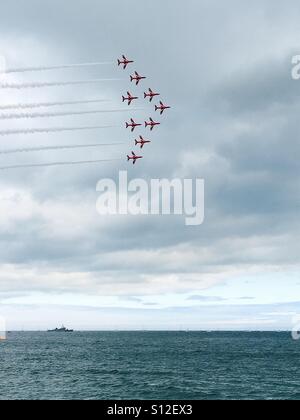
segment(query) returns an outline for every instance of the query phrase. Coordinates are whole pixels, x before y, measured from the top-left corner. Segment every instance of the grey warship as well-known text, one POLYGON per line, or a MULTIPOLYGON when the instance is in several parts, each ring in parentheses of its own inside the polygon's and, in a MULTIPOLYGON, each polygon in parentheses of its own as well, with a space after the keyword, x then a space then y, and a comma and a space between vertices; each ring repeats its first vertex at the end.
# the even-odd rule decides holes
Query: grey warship
POLYGON ((71 329, 68 329, 64 326, 60 327, 62 328, 57 328, 53 330, 48 330, 48 332, 53 333, 71 333, 75 331, 71 329))

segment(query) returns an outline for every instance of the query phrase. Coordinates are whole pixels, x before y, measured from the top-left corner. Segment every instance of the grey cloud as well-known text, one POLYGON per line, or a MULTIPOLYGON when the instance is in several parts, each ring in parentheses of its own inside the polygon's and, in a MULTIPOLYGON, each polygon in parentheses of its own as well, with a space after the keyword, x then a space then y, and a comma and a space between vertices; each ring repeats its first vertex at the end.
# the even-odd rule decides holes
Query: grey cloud
MULTIPOLYGON (((267 267, 281 265, 298 265, 299 222, 298 217, 299 166, 298 117, 300 109, 296 83, 290 79, 290 54, 296 52, 295 41, 300 33, 296 17, 299 4, 293 0, 288 7, 263 0, 248 4, 232 0, 223 5, 216 1, 189 1, 188 5, 176 0, 143 4, 137 1, 77 1, 71 6, 67 3, 31 0, 22 6, 13 0, 3 5, 2 12, 0 49, 8 55, 9 67, 114 59, 123 52, 136 59, 136 69, 148 75, 147 84, 135 89, 140 96, 146 86, 161 90, 163 99, 172 105, 172 110, 164 120, 161 130, 152 134, 153 143, 143 164, 129 169, 131 177, 154 178, 180 176, 206 178, 206 219, 204 225, 195 229, 186 229, 181 218, 131 217, 100 219, 96 212, 96 182, 102 178, 117 178, 119 169, 128 169, 126 162, 105 167, 38 169, 16 171, 1 178, 1 188, 28 190, 38 207, 60 202, 65 211, 59 210, 50 217, 43 214, 33 214, 24 221, 16 218, 1 231, 0 248, 1 264, 14 264, 18 268, 43 268, 49 272, 92 273, 95 282, 86 287, 96 289, 100 283, 135 284, 150 288, 148 276, 173 275, 200 284, 203 277, 233 267, 244 267, 245 271, 254 266, 267 267), (184 258, 182 250, 185 246, 196 254, 188 264, 184 258), (143 251, 138 260, 127 259, 127 252, 143 251), (79 225, 84 226, 88 217, 86 228, 75 233, 79 225), (74 213, 82 216, 72 222, 74 213), (157 253, 156 259, 150 257, 154 249, 157 253), (84 203, 89 210, 77 208, 84 203)), ((127 142, 118 152, 122 158, 132 146, 135 137, 121 129, 106 133, 60 133, 27 139, 17 135, 0 147, 24 147, 45 144, 66 144, 120 141, 127 142)), ((81 87, 75 90, 66 87, 28 93, 18 92, 2 98, 6 102, 59 101, 110 97, 117 105, 122 91, 128 87, 127 78, 121 86, 81 87)), ((17 81, 27 83, 60 80, 120 76, 119 69, 107 68, 56 72, 45 75, 27 74, 17 81)), ((64 153, 54 151, 17 158, 21 164, 62 160, 81 160, 83 152, 75 151, 64 153)), ((68 118, 65 125, 71 126, 99 122, 97 117, 68 118)), ((2 129, 29 129, 30 122, 7 122, 2 129)), ((55 283, 54 288, 85 290, 84 284, 62 282, 60 287, 55 283)), ((52 284, 50 279, 41 286, 34 280, 23 285, 24 289, 35 290, 52 284)), ((152 115, 152 108, 148 106, 138 117, 142 119, 152 115)), ((15 158, 1 159, 7 165, 16 163, 15 158)), ((85 151, 84 158, 94 157, 95 152, 85 151)), ((36 127, 44 128, 44 122, 39 122, 36 127)), ((4 288, 14 287, 12 282, 4 288)))

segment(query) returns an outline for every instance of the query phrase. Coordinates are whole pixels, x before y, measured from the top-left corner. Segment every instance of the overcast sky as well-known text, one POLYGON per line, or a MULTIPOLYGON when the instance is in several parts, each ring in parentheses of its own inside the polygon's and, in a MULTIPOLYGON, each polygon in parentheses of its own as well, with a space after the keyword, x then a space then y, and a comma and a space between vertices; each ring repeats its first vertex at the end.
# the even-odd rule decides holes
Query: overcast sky
MULTIPOLYGON (((147 149, 144 160, 133 169, 124 158, 131 149, 134 137, 124 129, 124 122, 131 114, 94 115, 6 121, 0 121, 0 130, 98 125, 117 125, 112 129, 78 132, 1 136, 1 151, 11 148, 121 141, 123 145, 99 149, 63 150, 0 156, 0 166, 48 162, 116 158, 122 160, 96 165, 25 169, 0 172, 0 313, 6 317, 9 329, 54 327, 63 322, 74 328, 208 328, 267 329, 290 328, 292 316, 298 311, 300 299, 299 256, 299 143, 300 83, 291 78, 292 56, 300 53, 299 1, 293 0, 287 2, 260 1, 171 0, 144 2, 133 0, 77 0, 73 2, 26 0, 27 4, 13 0, 2 5, 0 20, 0 53, 6 60, 8 68, 105 61, 115 64, 92 67, 5 75, 2 80, 7 83, 24 83, 84 80, 98 78, 118 78, 122 80, 90 85, 13 90, 3 89, 0 93, 0 104, 99 99, 111 99, 108 104, 69 105, 56 110, 89 110, 122 107, 120 96, 128 90, 130 70, 137 70, 149 78, 134 93, 141 95, 149 86, 162 93, 162 99, 172 106, 161 127, 151 135, 152 143, 147 149), (188 228, 179 217, 101 217, 96 213, 97 183, 102 178, 117 179, 119 171, 128 169, 131 178, 205 178, 206 216, 203 226, 188 228), (116 60, 123 52, 136 61, 134 67, 125 72, 116 67, 116 60)), ((140 102, 139 106, 147 108, 133 114, 138 119, 148 118, 154 112, 146 102, 140 102)))

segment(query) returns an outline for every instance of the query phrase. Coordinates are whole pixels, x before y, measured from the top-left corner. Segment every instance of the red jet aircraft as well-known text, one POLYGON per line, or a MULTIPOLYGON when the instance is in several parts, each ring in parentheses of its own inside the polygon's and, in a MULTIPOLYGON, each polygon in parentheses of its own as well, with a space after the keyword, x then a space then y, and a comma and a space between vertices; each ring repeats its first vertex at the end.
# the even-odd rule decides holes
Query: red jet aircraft
POLYGON ((151 132, 152 131, 156 125, 157 126, 161 124, 157 122, 154 122, 152 118, 150 118, 150 122, 147 122, 146 120, 145 125, 146 129, 148 127, 150 127, 151 132))
POLYGON ((133 162, 133 164, 135 164, 137 160, 141 159, 144 157, 142 156, 138 156, 133 152, 132 151, 132 156, 127 155, 127 161, 129 162, 131 159, 133 162))
POLYGON ((150 102, 152 102, 153 98, 157 96, 161 96, 160 95, 159 93, 154 93, 149 87, 149 93, 146 93, 145 91, 144 96, 145 100, 148 96, 150 98, 150 102))
POLYGON ((146 140, 141 136, 140 135, 140 140, 135 140, 135 145, 138 146, 136 145, 140 144, 140 148, 143 149, 144 145, 152 142, 148 140, 146 140))
POLYGON ((122 56, 123 60, 123 61, 119 59, 118 60, 118 66, 123 65, 124 70, 126 69, 129 64, 134 63, 134 61, 130 60, 127 59, 125 55, 122 56))
POLYGON ((122 96, 123 102, 124 103, 126 101, 128 101, 128 105, 130 106, 132 102, 133 101, 138 99, 138 97, 136 97, 132 96, 130 92, 127 92, 128 97, 122 96))
POLYGON ((168 106, 165 106, 161 100, 160 102, 160 106, 155 106, 155 111, 161 110, 160 111, 160 115, 162 115, 166 109, 170 109, 172 107, 168 106))
POLYGON ((136 127, 141 126, 142 126, 142 124, 134 123, 136 122, 132 119, 131 118, 131 123, 126 122, 126 128, 132 127, 131 128, 131 132, 133 132, 134 131, 136 127))
POLYGON ((130 78, 131 82, 136 81, 136 85, 138 85, 140 81, 146 79, 146 77, 142 76, 139 75, 138 72, 137 73, 136 71, 134 76, 130 76, 130 78))

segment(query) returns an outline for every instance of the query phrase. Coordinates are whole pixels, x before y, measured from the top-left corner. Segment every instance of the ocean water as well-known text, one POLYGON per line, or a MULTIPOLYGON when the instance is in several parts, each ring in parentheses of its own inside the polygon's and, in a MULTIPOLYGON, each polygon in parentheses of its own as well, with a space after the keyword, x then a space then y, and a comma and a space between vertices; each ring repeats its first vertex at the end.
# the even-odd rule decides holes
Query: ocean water
POLYGON ((40 333, 10 333, 7 342, 0 342, 0 399, 121 399, 166 399, 170 400, 183 399, 201 400, 224 399, 281 399, 296 400, 300 399, 300 341, 293 341, 289 333, 233 333, 161 332, 76 332, 72 334, 40 333))

